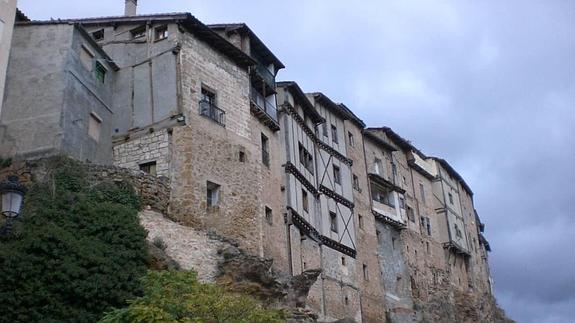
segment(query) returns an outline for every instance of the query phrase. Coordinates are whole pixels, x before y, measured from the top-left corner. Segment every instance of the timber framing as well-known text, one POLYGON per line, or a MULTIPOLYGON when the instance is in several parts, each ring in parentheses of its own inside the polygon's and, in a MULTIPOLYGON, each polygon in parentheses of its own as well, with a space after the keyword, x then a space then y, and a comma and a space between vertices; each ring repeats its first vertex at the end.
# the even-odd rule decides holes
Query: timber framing
POLYGON ((349 209, 353 209, 355 206, 353 202, 347 199, 341 195, 335 192, 327 187, 323 185, 321 185, 319 191, 321 193, 329 197, 338 203, 343 205, 349 208, 349 209))
POLYGON ((284 103, 281 107, 285 109, 286 113, 288 113, 304 131, 313 141, 318 147, 350 167, 353 166, 353 160, 346 157, 342 154, 325 143, 318 138, 313 130, 307 126, 302 118, 289 103, 284 103))
POLYGON ((319 242, 330 248, 340 252, 353 258, 356 258, 357 253, 354 249, 340 243, 326 236, 322 235, 308 222, 300 215, 294 210, 290 207, 288 207, 288 211, 291 216, 291 220, 294 225, 301 230, 301 232, 315 241, 319 242))
POLYGON ((285 172, 294 175, 299 182, 306 187, 307 190, 315 196, 318 197, 320 193, 319 192, 312 183, 308 181, 305 177, 297 168, 293 163, 289 162, 287 162, 284 167, 285 168, 285 172))

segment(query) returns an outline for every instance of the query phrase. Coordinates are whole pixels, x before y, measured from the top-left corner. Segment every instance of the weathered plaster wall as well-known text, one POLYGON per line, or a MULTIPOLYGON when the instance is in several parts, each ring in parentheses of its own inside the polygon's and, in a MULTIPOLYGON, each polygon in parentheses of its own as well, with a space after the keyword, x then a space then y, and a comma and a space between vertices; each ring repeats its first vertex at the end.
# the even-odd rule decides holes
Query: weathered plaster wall
POLYGON ((62 112, 63 93, 66 86, 64 70, 64 64, 71 46, 73 26, 63 24, 46 26, 20 26, 15 28, 12 41, 12 54, 7 73, 4 104, 2 109, 0 135, 1 139, 0 155, 5 156, 12 156, 19 154, 44 155, 60 149, 62 132, 60 121, 62 112))
POLYGON ((111 109, 111 89, 114 82, 114 72, 103 56, 86 38, 79 28, 69 24, 55 24, 53 25, 20 25, 15 28, 12 51, 6 85, 6 98, 1 118, 0 138, 0 155, 24 158, 35 158, 64 153, 79 160, 100 163, 111 163, 111 137, 113 113, 111 109), (94 55, 93 64, 96 60, 108 69, 104 83, 97 81, 93 68, 88 68, 82 64, 79 57, 83 45, 94 55), (100 135, 97 140, 88 135, 88 125, 91 114, 96 114, 101 121, 100 135))

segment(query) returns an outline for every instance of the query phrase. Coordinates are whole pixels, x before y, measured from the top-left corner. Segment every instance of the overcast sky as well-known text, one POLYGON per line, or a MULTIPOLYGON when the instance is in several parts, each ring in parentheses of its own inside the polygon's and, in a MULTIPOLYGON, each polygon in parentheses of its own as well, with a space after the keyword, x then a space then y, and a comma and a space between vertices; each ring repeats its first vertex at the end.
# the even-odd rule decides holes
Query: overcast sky
MULTIPOLYGON (((475 193, 476 207, 486 227, 486 235, 493 249, 490 260, 498 300, 510 316, 520 322, 573 322, 575 315, 575 102, 575 0, 474 1, 460 0, 446 1, 378 0, 370 1, 303 0, 295 1, 140 0, 139 13, 190 12, 205 23, 246 22, 283 62, 288 67, 280 73, 279 80, 296 80, 305 91, 321 91, 336 101, 343 102, 370 126, 389 126, 411 141, 425 153, 445 158, 462 174, 475 193)), ((64 0, 19 0, 19 7, 32 19, 67 18, 117 15, 123 14, 123 0, 76 1, 64 0)))

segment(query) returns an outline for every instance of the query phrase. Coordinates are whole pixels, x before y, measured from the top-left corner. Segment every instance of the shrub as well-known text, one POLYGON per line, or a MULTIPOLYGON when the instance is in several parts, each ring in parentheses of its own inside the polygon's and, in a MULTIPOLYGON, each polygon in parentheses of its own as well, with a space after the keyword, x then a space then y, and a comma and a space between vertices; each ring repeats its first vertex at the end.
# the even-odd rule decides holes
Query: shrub
POLYGON ((144 296, 131 301, 129 307, 112 311, 103 318, 99 323, 158 322, 263 322, 283 322, 282 311, 266 310, 260 304, 250 297, 243 295, 230 294, 221 287, 213 284, 205 284, 198 282, 195 272, 184 272, 169 271, 155 272, 150 271, 143 280, 144 290, 144 296))
POLYGON ((136 204, 130 201, 138 200, 123 188, 118 186, 104 185, 88 189, 81 167, 75 163, 64 159, 57 161, 47 183, 33 185, 25 198, 24 208, 11 236, 3 238, 0 244, 0 311, 5 322, 94 322, 101 318, 105 311, 126 305, 126 301, 142 294, 140 279, 146 272, 147 255, 146 244, 146 232, 138 223, 136 204))

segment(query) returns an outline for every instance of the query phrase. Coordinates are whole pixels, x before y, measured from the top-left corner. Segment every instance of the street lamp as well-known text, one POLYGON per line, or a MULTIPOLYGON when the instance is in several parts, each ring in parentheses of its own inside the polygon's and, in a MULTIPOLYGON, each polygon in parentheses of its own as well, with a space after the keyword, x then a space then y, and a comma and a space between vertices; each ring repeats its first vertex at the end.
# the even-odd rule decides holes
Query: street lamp
POLYGON ((0 230, 0 235, 7 235, 11 232, 13 219, 19 216, 24 194, 26 193, 27 189, 18 180, 18 176, 9 176, 8 180, 0 183, 0 191, 2 203, 2 213, 6 218, 6 223, 0 230))

